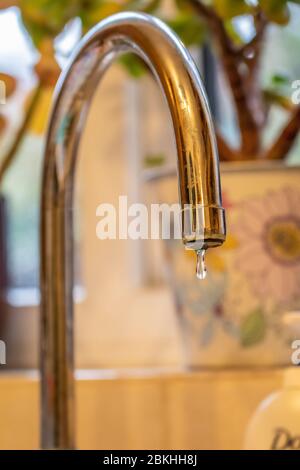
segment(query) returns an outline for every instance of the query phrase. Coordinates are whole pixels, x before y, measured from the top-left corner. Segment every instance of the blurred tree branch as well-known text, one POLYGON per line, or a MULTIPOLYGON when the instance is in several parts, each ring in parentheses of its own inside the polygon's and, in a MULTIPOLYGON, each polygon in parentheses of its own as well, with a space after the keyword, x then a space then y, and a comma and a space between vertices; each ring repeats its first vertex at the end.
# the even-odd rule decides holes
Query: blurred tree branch
POLYGON ((273 144, 266 151, 262 153, 261 158, 269 160, 278 160, 282 159, 282 155, 287 155, 291 149, 299 133, 300 125, 300 106, 294 108, 294 110, 291 115, 286 124, 281 131, 279 135, 273 144))
MULTIPOLYGON (((262 54, 267 28, 270 22, 277 23, 281 25, 287 23, 289 19, 287 0, 282 0, 281 2, 261 0, 252 6, 244 0, 224 0, 220 2, 212 0, 209 5, 202 0, 187 0, 195 12, 201 17, 208 28, 232 95, 236 111, 237 119, 241 137, 240 149, 234 150, 218 135, 220 157, 224 160, 251 159, 261 158, 274 159, 284 158, 290 150, 300 130, 299 110, 292 107, 288 100, 278 95, 264 92, 261 87, 259 75, 262 54), (262 150, 262 133, 267 122, 268 110, 271 102, 284 107, 291 114, 286 125, 271 147, 266 150, 262 150), (252 15, 255 32, 251 40, 240 46, 234 42, 227 27, 228 22, 243 12, 252 15)), ((294 3, 300 3, 298 0, 294 0, 294 3)))
POLYGON ((15 137, 11 146, 8 151, 1 160, 0 165, 0 188, 7 170, 10 166, 15 157, 30 124, 31 119, 38 105, 42 90, 42 86, 38 85, 34 92, 29 105, 25 112, 25 117, 22 124, 17 133, 15 137))

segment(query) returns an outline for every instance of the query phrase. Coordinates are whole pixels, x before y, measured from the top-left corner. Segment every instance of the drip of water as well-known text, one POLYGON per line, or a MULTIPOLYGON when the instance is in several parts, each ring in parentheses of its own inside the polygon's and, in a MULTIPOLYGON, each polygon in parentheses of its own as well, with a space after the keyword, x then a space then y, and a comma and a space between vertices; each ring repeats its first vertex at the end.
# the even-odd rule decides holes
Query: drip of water
POLYGON ((206 278, 207 272, 205 261, 205 250, 199 250, 195 253, 197 254, 197 258, 196 273, 198 279, 203 280, 206 278))

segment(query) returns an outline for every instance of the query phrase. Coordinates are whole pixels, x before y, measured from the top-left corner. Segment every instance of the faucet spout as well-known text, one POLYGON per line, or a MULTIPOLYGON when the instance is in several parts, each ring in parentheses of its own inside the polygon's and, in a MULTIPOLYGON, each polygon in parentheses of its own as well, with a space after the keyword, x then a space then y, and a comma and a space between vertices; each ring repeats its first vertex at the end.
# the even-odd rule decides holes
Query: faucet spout
POLYGON ((74 372, 73 349, 73 225, 72 214, 74 179, 79 142, 94 91, 106 69, 118 55, 129 52, 135 53, 143 59, 156 77, 168 104, 173 124, 177 148, 179 192, 183 212, 182 223, 182 236, 185 247, 198 251, 222 244, 225 238, 225 220, 221 202, 218 157, 213 126, 205 93, 195 65, 189 54, 180 41, 164 23, 149 15, 134 13, 121 13, 102 21, 83 38, 57 85, 48 131, 43 163, 41 218, 41 373, 42 432, 41 447, 51 449, 70 449, 75 447, 74 426, 74 372))

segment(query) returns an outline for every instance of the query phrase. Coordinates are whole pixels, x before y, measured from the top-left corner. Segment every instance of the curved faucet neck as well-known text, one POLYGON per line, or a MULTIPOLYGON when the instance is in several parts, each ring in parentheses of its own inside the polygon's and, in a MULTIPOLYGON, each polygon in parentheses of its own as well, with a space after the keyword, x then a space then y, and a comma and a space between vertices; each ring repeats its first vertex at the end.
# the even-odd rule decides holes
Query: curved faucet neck
POLYGON ((108 18, 91 30, 81 42, 58 83, 48 131, 44 158, 41 215, 41 298, 42 444, 42 448, 75 448, 74 427, 73 295, 73 225, 72 214, 74 179, 79 142, 84 126, 86 117, 94 91, 108 65, 119 55, 125 52, 132 52, 140 56, 148 65, 155 76, 166 98, 173 124, 178 155, 179 192, 183 210, 188 207, 188 229, 183 218, 183 240, 187 247, 197 250, 221 244, 225 237, 225 227, 220 190, 218 160, 214 132, 206 97, 194 62, 178 38, 159 20, 147 15, 132 13, 122 13, 108 18))

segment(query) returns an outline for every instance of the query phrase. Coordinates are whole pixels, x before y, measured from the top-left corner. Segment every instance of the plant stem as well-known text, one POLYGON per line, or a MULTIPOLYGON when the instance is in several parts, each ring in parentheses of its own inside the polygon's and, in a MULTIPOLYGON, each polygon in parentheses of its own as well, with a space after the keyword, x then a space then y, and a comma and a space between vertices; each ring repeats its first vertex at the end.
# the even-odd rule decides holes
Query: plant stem
POLYGON ((234 161, 238 159, 236 151, 229 146, 225 140, 217 130, 216 132, 217 143, 220 159, 222 161, 234 161))
POLYGON ((255 80, 251 80, 250 84, 255 96, 249 90, 249 85, 248 81, 249 71, 246 63, 247 59, 244 56, 244 49, 235 47, 224 25, 222 18, 216 13, 214 9, 206 5, 200 0, 188 0, 198 14, 204 19, 212 34, 216 44, 218 54, 231 90, 236 110, 241 138, 241 146, 240 153, 246 159, 254 155, 258 154, 260 148, 261 140, 262 113, 260 112, 258 103, 260 99, 260 94, 256 94, 256 89, 253 84, 255 80))
POLYGON ((261 158, 271 160, 279 160, 284 158, 289 152, 294 144, 299 132, 300 126, 300 106, 295 109, 287 123, 284 127, 279 136, 270 148, 265 151, 261 156, 261 158))

